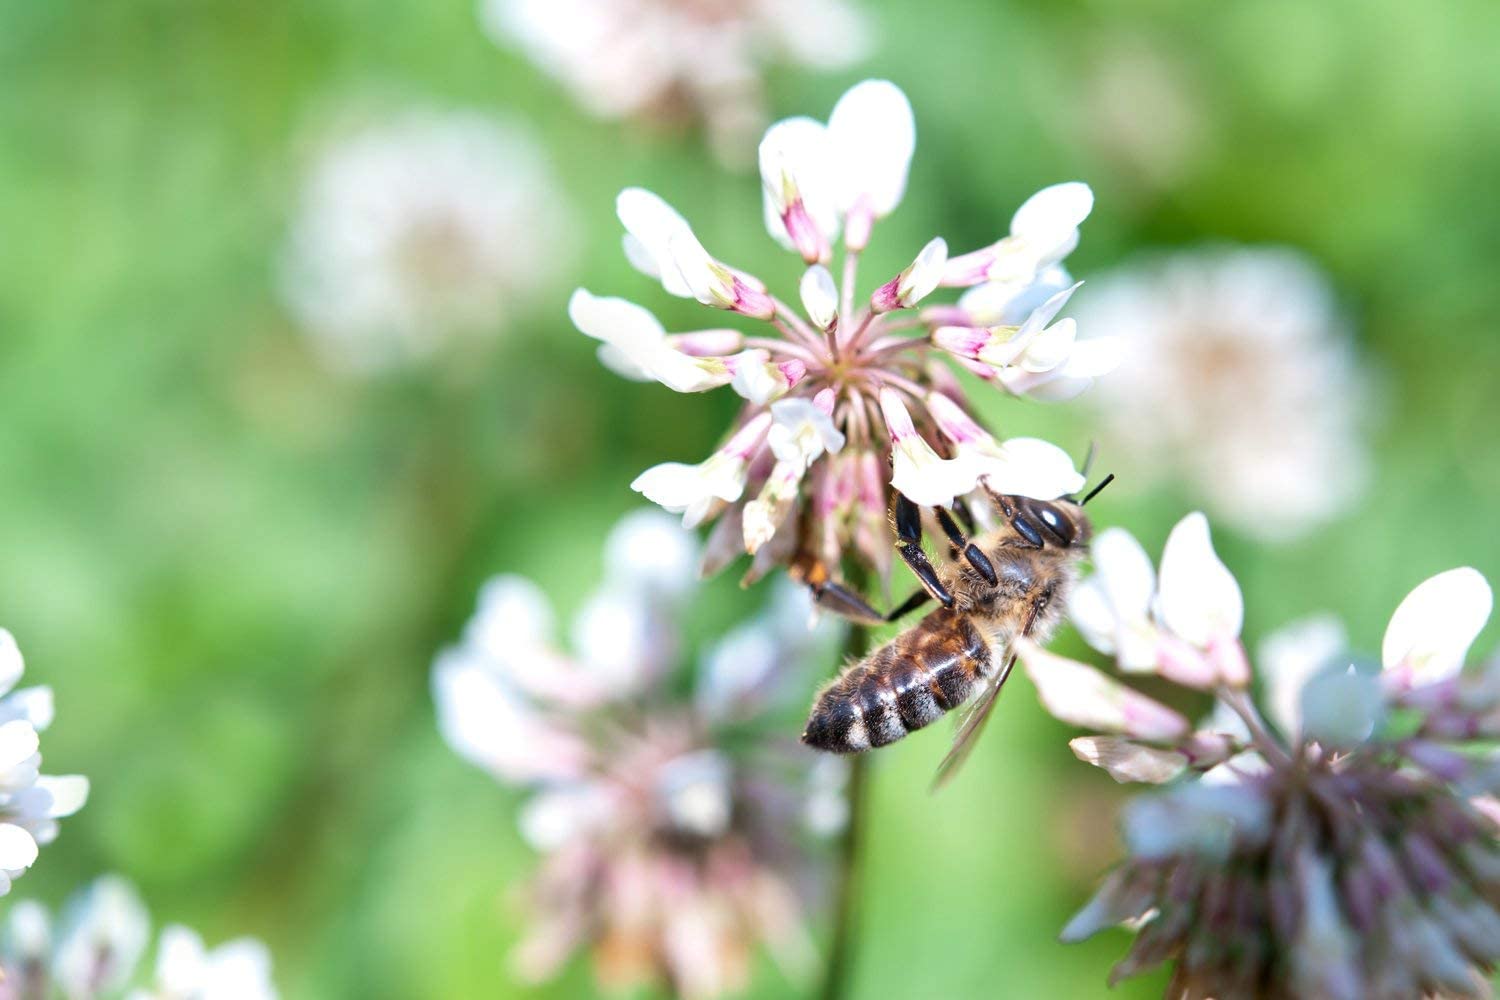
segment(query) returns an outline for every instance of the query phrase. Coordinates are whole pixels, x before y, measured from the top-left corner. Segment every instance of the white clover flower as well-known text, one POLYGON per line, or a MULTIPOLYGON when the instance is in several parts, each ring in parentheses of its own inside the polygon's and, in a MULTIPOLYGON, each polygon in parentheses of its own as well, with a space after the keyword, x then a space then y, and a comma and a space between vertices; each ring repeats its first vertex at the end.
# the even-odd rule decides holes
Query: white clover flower
POLYGON ((1494 670, 1463 673, 1462 660, 1491 610, 1489 585, 1474 569, 1451 570, 1419 585, 1396 611, 1386 635, 1384 675, 1377 676, 1349 658, 1341 626, 1326 617, 1308 620, 1270 637, 1262 647, 1262 692, 1275 732, 1248 693, 1249 665, 1236 639, 1244 613, 1237 585, 1212 550, 1206 521, 1193 514, 1172 532, 1157 586, 1140 546, 1118 529, 1102 532, 1095 542, 1096 575, 1071 610, 1089 639, 1135 669, 1153 669, 1168 681, 1214 692, 1217 706, 1207 728, 1191 732, 1184 719, 1097 671, 1025 644, 1019 649, 1048 709, 1060 719, 1103 732, 1071 741, 1075 755, 1121 781, 1166 786, 1129 801, 1121 817, 1128 857, 1062 932, 1072 942, 1119 923, 1136 931, 1135 943, 1110 980, 1132 976, 1171 960, 1173 995, 1196 998, 1239 996, 1490 996, 1485 976, 1500 957, 1499 767, 1490 745, 1500 734, 1500 682, 1494 670), (1226 662, 1244 669, 1243 681, 1222 668, 1226 662), (1401 726, 1385 726, 1397 708, 1401 726))
POLYGON ((58 920, 57 942, 52 961, 51 976, 66 997, 84 998, 112 994, 128 984, 147 946, 150 935, 149 914, 133 886, 119 876, 103 876, 70 899, 58 920))
POLYGON ((1367 477, 1368 449, 1360 430, 1368 396, 1367 379, 1325 279, 1309 261, 1290 250, 1264 248, 1190 250, 1120 271, 1096 283, 1076 312, 1080 325, 1118 338, 1121 364, 1093 398, 1109 445, 1127 450, 1135 473, 1180 477, 1220 519, 1255 537, 1274 541, 1298 536, 1345 511, 1358 496, 1367 477))
POLYGON ((703 464, 660 464, 639 476, 632 487, 694 525, 718 518, 705 565, 721 569, 739 551, 753 555, 747 582, 782 564, 804 579, 832 579, 848 551, 883 576, 892 549, 882 526, 896 491, 923 505, 946 504, 975 491, 982 477, 994 488, 1051 499, 1078 489, 1083 480, 1063 452, 1031 438, 1000 443, 979 425, 963 402, 951 364, 1014 394, 1060 399, 1076 394, 1111 367, 1118 352, 1112 337, 1080 338, 1073 320, 1057 317, 1077 286, 1060 268, 1093 202, 1087 184, 1054 185, 1028 200, 1012 221, 1011 233, 989 248, 951 260, 943 237, 930 238, 908 266, 860 297, 857 264, 877 222, 895 210, 905 191, 915 144, 915 120, 905 94, 889 81, 869 80, 855 85, 838 100, 826 124, 801 116, 773 124, 759 147, 764 217, 769 236, 808 265, 797 288, 805 317, 774 295, 760 279, 710 254, 683 216, 653 192, 629 187, 615 201, 629 261, 669 293, 763 322, 770 328, 734 342, 739 354, 707 350, 707 330, 670 336, 644 309, 578 292, 572 318, 583 333, 606 342, 600 359, 629 378, 659 381, 678 391, 698 391, 727 384, 746 400, 731 440, 703 464), (783 457, 785 432, 765 420, 790 406, 818 406, 821 449, 795 461, 783 457), (958 305, 934 305, 904 317, 941 286, 975 286, 958 305))
MULTIPOLYGON (((624 518, 607 541, 605 580, 574 621, 574 656, 559 652, 552 641, 553 613, 535 588, 512 576, 489 583, 461 644, 438 655, 432 672, 440 729, 455 752, 529 794, 517 818, 522 837, 544 857, 529 889, 531 919, 515 958, 518 973, 529 981, 550 978, 575 950, 592 951, 601 982, 621 984, 662 980, 696 983, 694 996, 712 997, 743 985, 753 947, 762 944, 794 978, 806 972, 813 959, 797 877, 809 858, 778 828, 788 817, 804 817, 814 833, 833 833, 843 788, 827 775, 806 782, 811 765, 801 748, 747 750, 742 728, 799 689, 787 683, 797 666, 825 655, 830 633, 809 631, 810 598, 787 583, 759 619, 732 632, 705 653, 689 693, 670 676, 684 649, 675 626, 694 573, 696 541, 661 511, 647 510, 624 518), (517 638, 511 646, 495 643, 502 627, 517 638), (615 946, 627 939, 640 944, 627 952, 615 946)), ((826 413, 781 407, 778 448, 789 463, 802 465, 829 444, 826 413)))
POLYGON ((456 336, 488 333, 503 324, 510 310, 536 298, 537 289, 558 273, 569 250, 570 213, 540 149, 524 132, 483 112, 466 110, 411 111, 349 129, 336 129, 326 138, 305 182, 282 262, 280 287, 288 308, 332 365, 357 372, 384 369, 427 356, 456 336))
POLYGON ((58 820, 79 811, 88 797, 88 780, 80 775, 52 776, 40 774, 39 731, 47 728, 53 719, 53 702, 51 688, 41 687, 12 690, 24 672, 24 660, 11 633, 0 627, 0 896, 10 891, 12 882, 36 861, 40 846, 53 842, 58 833, 58 820))
POLYGON ((72 896, 62 912, 54 943, 51 918, 44 907, 33 901, 21 901, 10 910, 0 942, 0 996, 43 999, 57 995, 72 1000, 100 1000, 123 997, 127 1000, 275 1000, 278 994, 271 980, 269 952, 259 940, 241 937, 209 951, 197 933, 183 926, 170 925, 161 932, 155 969, 149 987, 130 987, 140 979, 139 967, 150 938, 150 917, 134 888, 120 876, 103 876, 72 896))
POLYGON ((497 43, 519 46, 536 64, 560 80, 586 109, 600 117, 670 119, 686 115, 703 120, 715 151, 726 163, 744 163, 747 144, 765 123, 763 78, 768 63, 792 63, 827 71, 849 66, 869 51, 871 31, 863 12, 844 0, 732 0, 705 4, 694 0, 639 0, 626 4, 605 0, 480 0, 483 27, 497 43))
POLYGON ((179 925, 169 925, 161 931, 153 983, 149 988, 132 990, 128 1000, 275 1000, 278 994, 271 980, 271 956, 265 945, 254 938, 240 938, 207 950, 198 932, 179 925))

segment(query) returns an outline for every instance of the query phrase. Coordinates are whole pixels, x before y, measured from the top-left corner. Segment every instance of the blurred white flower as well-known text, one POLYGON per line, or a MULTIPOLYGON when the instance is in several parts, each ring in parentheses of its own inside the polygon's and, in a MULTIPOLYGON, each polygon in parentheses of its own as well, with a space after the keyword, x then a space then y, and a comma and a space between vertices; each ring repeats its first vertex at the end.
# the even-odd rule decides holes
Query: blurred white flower
POLYGON ((429 355, 453 336, 491 333, 516 306, 535 299, 537 290, 559 272, 569 251, 570 213, 542 151, 528 135, 504 121, 477 110, 414 110, 351 128, 336 128, 324 139, 304 183, 281 264, 280 286, 286 305, 332 365, 359 372, 388 368, 429 355))
POLYGON ((13 881, 37 860, 39 846, 51 843, 58 834, 58 820, 79 811, 88 797, 88 780, 80 775, 57 776, 41 775, 38 731, 46 729, 53 720, 53 700, 50 688, 38 687, 13 690, 24 672, 24 659, 11 633, 0 627, 0 897, 9 892, 13 881))
POLYGON ((146 948, 150 935, 149 914, 133 886, 119 876, 103 876, 68 900, 58 922, 57 941, 52 961, 52 977, 64 996, 76 1000, 115 994, 129 983, 146 948))
POLYGON ((1366 377, 1324 276, 1303 256, 1282 248, 1189 250, 1121 271, 1097 282, 1076 311, 1079 324, 1114 335, 1122 345, 1121 365, 1093 396, 1109 444, 1123 447, 1140 473, 1180 476, 1220 519, 1255 537, 1276 540, 1297 536, 1338 515, 1352 504, 1365 483, 1369 451, 1360 430, 1369 394, 1366 377))
POLYGON ((480 0, 481 23, 496 42, 518 44, 534 62, 563 82, 590 112, 605 118, 702 118, 715 152, 728 163, 744 163, 751 140, 766 122, 762 78, 769 62, 790 62, 825 71, 844 68, 864 56, 870 45, 870 27, 857 5, 840 0, 570 0, 480 0))
POLYGON ((270 978, 271 957, 262 942, 244 937, 209 950, 196 932, 181 926, 167 926, 161 933, 154 973, 150 986, 129 988, 141 978, 139 967, 150 938, 150 916, 134 888, 120 876, 103 876, 72 896, 63 909, 54 942, 51 920, 45 908, 33 901, 21 901, 11 909, 0 937, 0 997, 18 1000, 45 1000, 53 996, 71 1000, 269 1000, 279 996, 270 978))
POLYGON ((128 1000, 274 1000, 279 995, 271 981, 271 957, 264 943, 252 938, 240 938, 207 950, 198 932, 179 925, 169 925, 161 931, 153 983, 149 988, 133 990, 128 1000))
MULTIPOLYGON (((463 643, 438 655, 432 674, 442 734, 460 755, 530 793, 517 818, 523 838, 545 856, 529 887, 530 931, 515 953, 518 972, 527 979, 549 978, 577 950, 591 950, 601 983, 623 985, 666 978, 684 996, 709 998, 744 986, 753 945, 762 944, 794 976, 808 971, 812 955, 796 868, 808 860, 785 826, 800 819, 813 833, 830 833, 841 821, 842 785, 827 774, 808 782, 806 752, 788 742, 783 753, 727 737, 803 689, 787 683, 803 663, 826 660, 830 631, 810 629, 811 601, 804 590, 785 583, 759 618, 731 632, 704 655, 689 692, 671 674, 683 657, 676 623, 695 578, 696 541, 669 516, 653 509, 626 515, 607 540, 605 580, 574 621, 574 656, 556 651, 551 610, 534 587, 512 576, 487 583, 463 643), (518 639, 508 645, 497 640, 500 623, 518 639)), ((778 443, 790 462, 806 464, 806 451, 822 451, 827 430, 813 414, 792 408, 778 443)))

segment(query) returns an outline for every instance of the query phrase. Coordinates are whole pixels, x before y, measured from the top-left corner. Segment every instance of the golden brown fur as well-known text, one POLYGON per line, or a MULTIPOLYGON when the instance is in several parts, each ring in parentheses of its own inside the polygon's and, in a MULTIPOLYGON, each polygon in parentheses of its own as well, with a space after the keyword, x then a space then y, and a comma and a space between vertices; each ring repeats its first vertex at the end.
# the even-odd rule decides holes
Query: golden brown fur
POLYGON ((886 745, 959 706, 999 671, 1012 638, 1022 633, 1043 642, 1055 627, 1091 530, 1080 506, 1068 500, 1045 502, 1020 497, 993 496, 1004 523, 972 541, 989 560, 998 581, 993 584, 961 558, 952 558, 937 567, 939 579, 953 598, 952 606, 935 610, 860 661, 853 664, 817 696, 802 740, 817 748, 846 754, 886 745))

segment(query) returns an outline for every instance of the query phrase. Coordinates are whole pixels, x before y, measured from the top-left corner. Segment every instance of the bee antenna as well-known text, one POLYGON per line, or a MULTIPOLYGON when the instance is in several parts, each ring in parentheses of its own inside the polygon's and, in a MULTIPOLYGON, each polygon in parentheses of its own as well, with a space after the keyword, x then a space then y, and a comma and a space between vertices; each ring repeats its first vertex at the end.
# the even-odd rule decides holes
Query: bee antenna
POLYGON ((1114 474, 1110 473, 1087 494, 1080 503, 1080 506, 1084 506, 1107 487, 1115 478, 1114 474))

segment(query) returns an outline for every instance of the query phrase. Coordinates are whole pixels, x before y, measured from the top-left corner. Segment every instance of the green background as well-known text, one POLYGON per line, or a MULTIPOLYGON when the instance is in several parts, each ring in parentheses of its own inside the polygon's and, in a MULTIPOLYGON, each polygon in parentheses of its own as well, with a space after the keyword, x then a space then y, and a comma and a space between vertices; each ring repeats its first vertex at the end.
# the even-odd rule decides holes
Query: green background
MULTIPOLYGON (((673 201, 714 251, 790 291, 797 267, 764 236, 757 179, 715 166, 697 137, 592 120, 524 59, 485 40, 468 3, 0 1, 0 617, 28 656, 27 682, 54 685, 59 719, 42 741, 49 771, 89 774, 94 794, 16 891, 55 902, 94 874, 116 870, 137 881, 157 919, 190 922, 212 941, 247 932, 268 940, 287 997, 435 997, 524 995, 503 973, 519 918, 501 899, 534 862, 513 828, 514 797, 456 758, 438 739, 426 686, 431 653, 462 625, 481 579, 502 569, 534 576, 567 612, 598 573, 597 542, 617 514, 635 505, 628 481, 646 465, 707 454, 733 410, 728 394, 686 397, 611 377, 563 315, 574 284, 648 303, 672 328, 702 321, 623 263, 611 198, 621 186, 644 183, 673 201), (328 107, 374 94, 386 99, 490 108, 527 123, 546 145, 581 224, 578 263, 497 334, 479 364, 442 360, 373 380, 342 379, 323 368, 273 294, 273 268, 299 184, 307 127, 328 107)), ((907 201, 878 231, 865 277, 893 273, 935 232, 964 249, 993 240, 1025 195, 1056 179, 1088 179, 1099 197, 1071 266, 1083 279, 1143 249, 1217 239, 1295 244, 1327 267, 1378 376, 1373 487, 1353 514, 1298 544, 1268 549, 1220 529, 1219 548, 1246 588, 1249 638, 1310 611, 1336 610, 1371 651, 1391 610, 1415 582, 1454 564, 1500 572, 1493 499, 1500 491, 1496 250, 1500 245, 1499 15, 1489 2, 988 3, 873 3, 883 41, 865 66, 825 77, 781 68, 770 75, 773 112, 824 115, 845 86, 869 74, 897 80, 916 108, 920 138, 907 201), (1150 183, 1089 118, 1090 80, 1119 51, 1152 53, 1183 86, 1201 121, 1196 157, 1168 186, 1150 183)), ((1113 784, 1075 760, 1019 679, 962 780, 935 799, 925 789, 947 737, 926 733, 877 759, 855 996, 1099 996, 1124 934, 1065 948, 1054 935, 1115 853, 1113 784)), ((1092 507, 1100 521, 1128 525, 1154 552, 1192 496, 1122 491, 1092 507)), ((985 413, 1008 433, 1041 432, 1078 452, 1090 436, 1083 410, 992 401, 985 413)), ((705 635, 758 603, 718 580, 695 625, 705 635)), ((578 964, 539 996, 576 996, 591 980, 578 964)), ((1147 978, 1117 995, 1153 995, 1161 983, 1147 978)), ((790 989, 767 972, 762 996, 790 989)))

